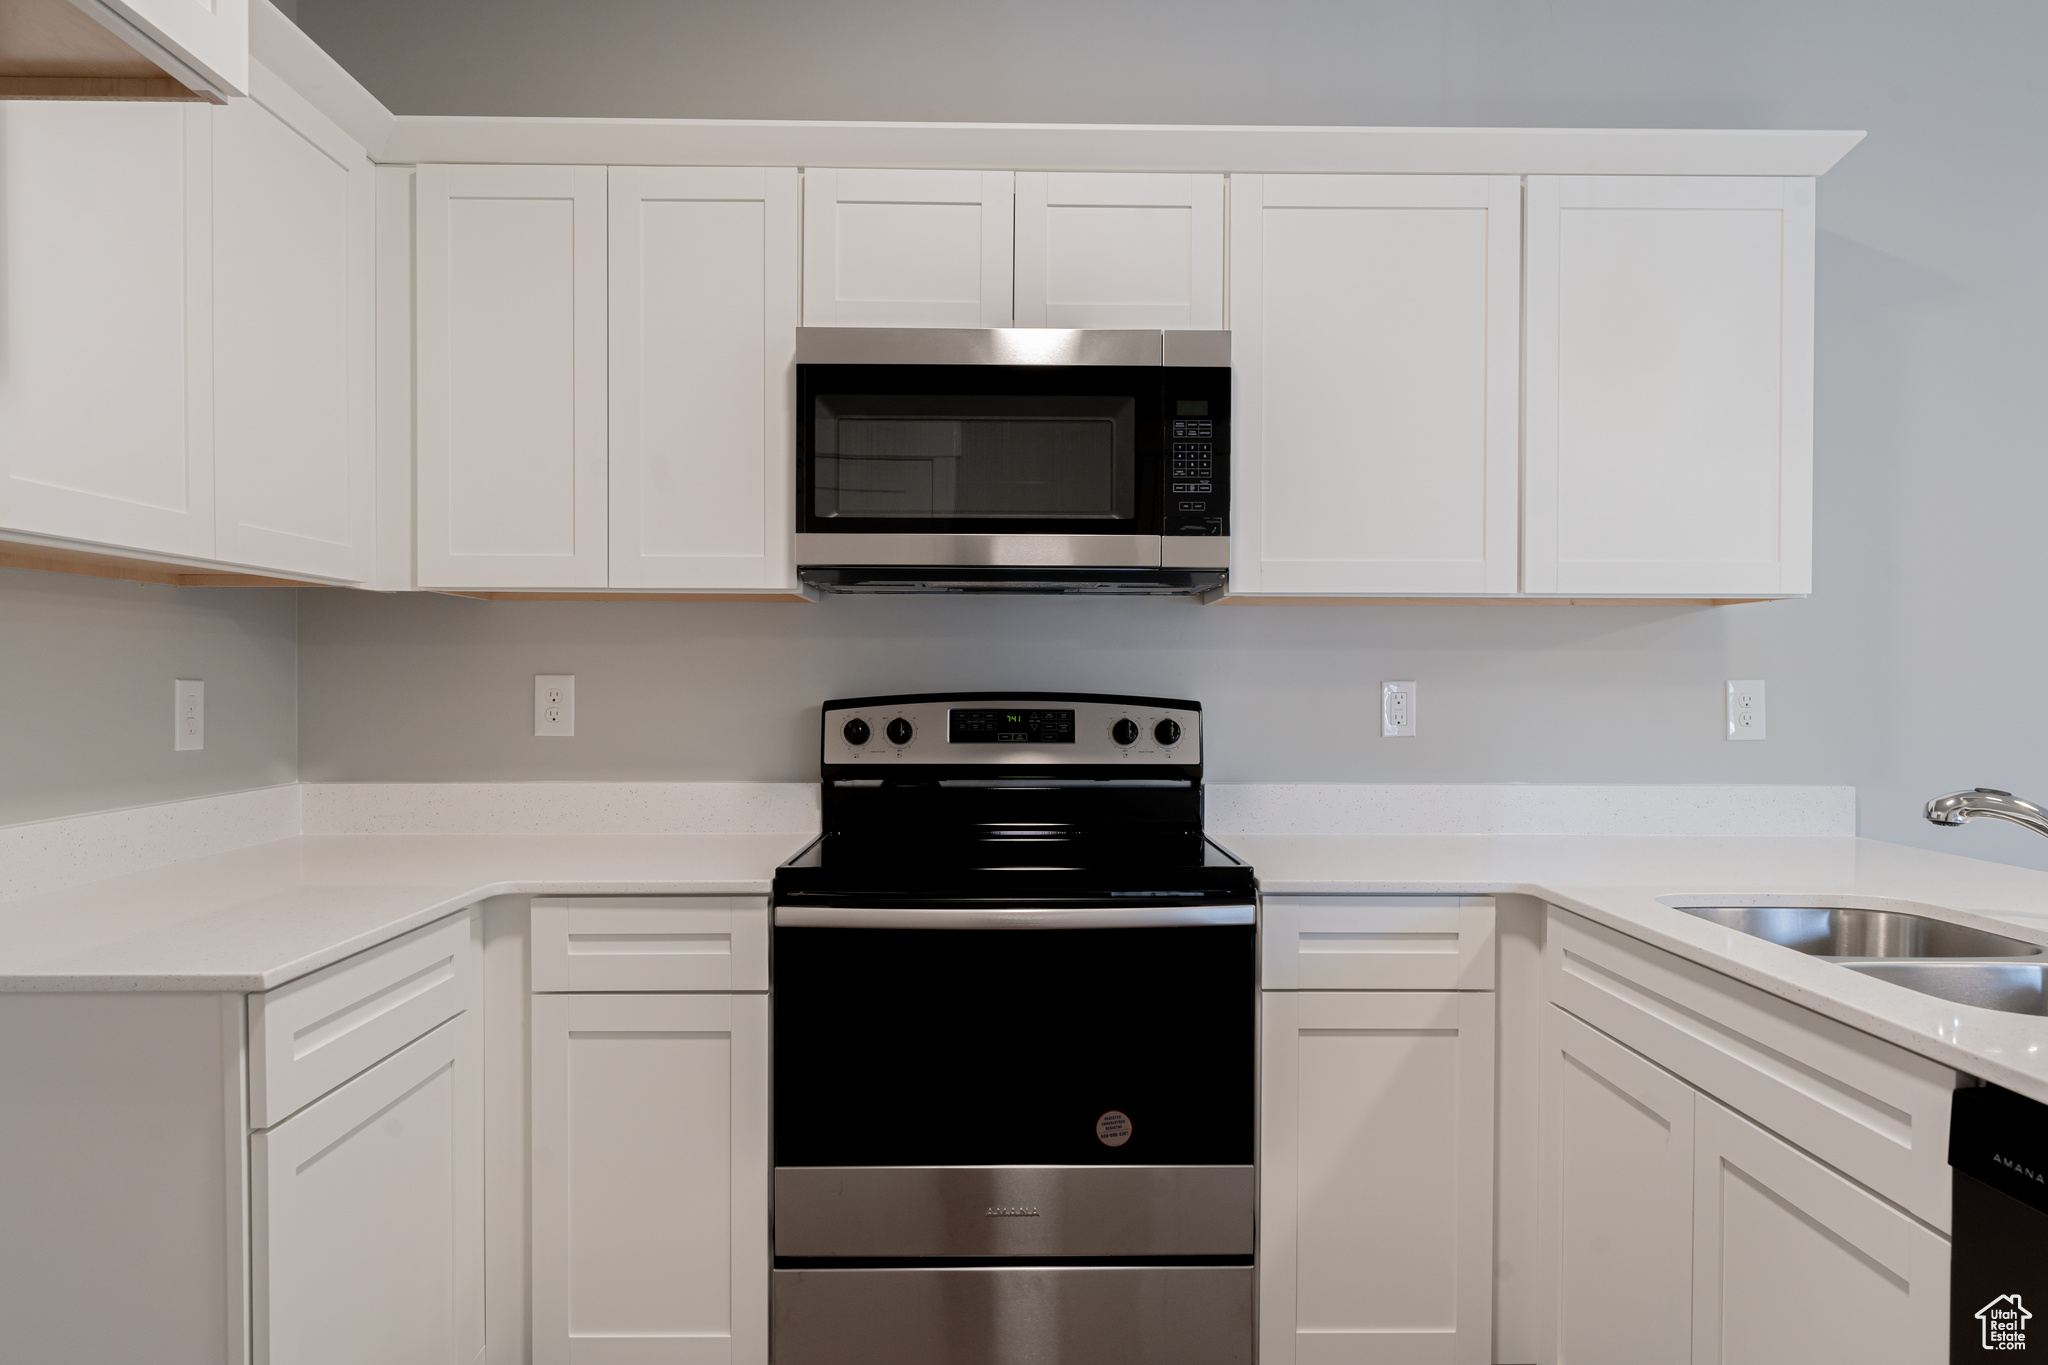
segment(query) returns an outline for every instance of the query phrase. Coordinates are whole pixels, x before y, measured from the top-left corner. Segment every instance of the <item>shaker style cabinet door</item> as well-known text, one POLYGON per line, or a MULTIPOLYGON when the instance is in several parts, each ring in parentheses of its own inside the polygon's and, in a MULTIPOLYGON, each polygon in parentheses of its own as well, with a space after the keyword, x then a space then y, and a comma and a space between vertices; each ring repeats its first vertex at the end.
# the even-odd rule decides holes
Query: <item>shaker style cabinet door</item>
POLYGON ((1512 176, 1242 175, 1231 178, 1231 316, 1235 394, 1231 590, 1249 594, 1490 594, 1516 591, 1519 330, 1520 184, 1512 176))
POLYGON ((216 556, 225 562, 356 581, 368 577, 374 514, 374 170, 360 147, 260 64, 251 64, 252 100, 234 102, 214 114, 213 338, 215 375, 216 556))
POLYGON ((1223 327, 1224 177, 1213 174, 1019 172, 1016 177, 1015 322, 1021 327, 1215 329, 1223 327))
POLYGON ((252 1196, 252 1319, 256 1365, 474 1365, 483 1352, 483 1159, 481 1057, 476 1013, 466 1011, 250 1141, 252 1196))
POLYGON ((677 1365, 767 1365, 769 1221, 767 995, 536 994, 532 998, 532 1358, 536 1365, 601 1365, 643 1361, 677 1365))
POLYGON ((219 97, 242 95, 249 91, 249 0, 72 0, 77 5, 190 88, 219 97))
POLYGON ((1525 480, 1525 590, 1534 593, 1678 595, 1797 594, 1811 591, 1814 182, 1804 178, 1531 176, 1527 188, 1527 306, 1525 480))
POLYGON ((1544 1231, 1545 1339, 1555 1342, 1556 1365, 1688 1365, 1691 1353, 1695 1093, 1689 1086, 1573 1016, 1553 1006, 1546 1007, 1541 1093, 1542 1225, 1544 1231))
POLYGON ((1262 997, 1260 1362, 1264 1365, 1375 1365, 1402 1362, 1484 1365, 1492 1359, 1494 1086, 1494 996, 1487 992, 1266 992, 1262 997))
POLYGON ((607 583, 606 171, 601 167, 424 165, 418 169, 416 241, 418 576, 422 588, 593 588, 607 583))
POLYGON ((1823 1360, 1886 1365, 1923 1365, 1948 1359, 1949 1244, 1927 1226, 1703 1095, 1697 1101, 1694 1214, 1692 1361, 1697 1365, 1804 1365, 1823 1360))
POLYGON ((989 328, 1012 326, 1013 173, 995 171, 840 169, 807 169, 804 178, 804 325, 841 326, 989 328))
POLYGON ((176 556, 210 559, 214 550, 214 467, 211 236, 214 109, 200 105, 17 101, 0 104, 0 443, 0 527, 176 556))
POLYGON ((800 290, 799 183, 794 169, 613 167, 610 172, 610 586, 628 588, 793 589, 794 349, 800 290))

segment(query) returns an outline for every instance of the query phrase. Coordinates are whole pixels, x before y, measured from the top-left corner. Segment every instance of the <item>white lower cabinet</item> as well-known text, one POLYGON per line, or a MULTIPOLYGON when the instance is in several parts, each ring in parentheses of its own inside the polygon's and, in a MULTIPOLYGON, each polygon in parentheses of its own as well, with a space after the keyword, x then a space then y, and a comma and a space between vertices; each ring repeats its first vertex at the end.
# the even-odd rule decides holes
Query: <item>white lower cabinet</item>
POLYGON ((532 1358, 536 1365, 765 1365, 768 1355, 768 1007, 766 994, 540 994, 532 997, 532 1358))
POLYGON ((1263 995, 1260 1338, 1261 1365, 1346 1365, 1385 1362, 1448 1362, 1482 1365, 1492 1358, 1493 1194, 1495 1003, 1491 992, 1271 992, 1263 995))
POLYGON ((1685 1365, 1691 1356, 1695 1093, 1688 1085, 1560 1009, 1549 1007, 1546 1016, 1541 1140, 1551 1236, 1542 1261, 1554 1278, 1547 1328, 1561 1365, 1685 1365))
POLYGON ((251 1141, 251 1274, 254 1359, 258 1365, 468 1365, 483 1357, 481 1057, 475 1013, 465 1011, 251 1141))
MULTIPOLYGON (((1746 1021, 1770 1026, 1776 1047, 1767 1053, 1736 1031, 1753 989, 1729 980, 1720 991, 1703 970, 1681 974, 1656 950, 1633 944, 1630 958, 1608 951, 1615 936, 1553 911, 1548 931, 1553 1002, 1568 999, 1589 1010, 1627 998, 1639 1014, 1610 1011, 1616 1025, 1637 1035, 1632 1047, 1552 1002, 1544 1019, 1541 1134, 1545 1337, 1557 1365, 1788 1365, 1818 1361, 1919 1365, 1946 1359, 1949 1241, 1928 1222, 1716 1100, 1704 1088, 1734 1093, 1814 1143, 1834 1144, 1833 1130, 1799 1108, 1781 1106, 1747 1072, 1716 1065, 1737 1053, 1811 1090, 1855 1084, 1885 1090, 1880 1042, 1836 1060, 1832 1074, 1794 1059, 1840 1042, 1833 1021, 1789 1009, 1746 1021), (1659 1016, 1715 1050, 1694 1055, 1642 1025, 1659 1016), (1582 989, 1598 979, 1605 995, 1582 989)), ((1917 1160, 1939 1160, 1920 1136, 1910 1088, 1928 1080, 1900 1071, 1889 1082, 1902 1088, 1889 1112, 1890 1142, 1917 1160)), ((1916 1198, 1926 1182, 1911 1173, 1875 1166, 1897 1197, 1916 1198)))
POLYGON ((1855 1361, 1862 1365, 1920 1365, 1947 1359, 1949 1245, 1946 1239, 1856 1184, 1702 1095, 1697 1102, 1693 1234, 1693 1361, 1698 1365, 1805 1365, 1824 1360, 1855 1361))

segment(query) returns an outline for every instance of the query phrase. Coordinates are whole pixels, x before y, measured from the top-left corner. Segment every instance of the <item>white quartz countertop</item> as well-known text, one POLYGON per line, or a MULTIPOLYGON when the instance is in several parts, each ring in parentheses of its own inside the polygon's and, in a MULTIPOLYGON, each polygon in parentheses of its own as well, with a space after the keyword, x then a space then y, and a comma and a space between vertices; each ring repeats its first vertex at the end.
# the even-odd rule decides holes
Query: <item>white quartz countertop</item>
MULTIPOLYGON (((1574 837, 1522 835, 1223 835, 1218 840, 1255 866, 1265 894, 1521 894, 1540 898, 1971 1074, 2048 1102, 2048 1019, 1954 1006, 1683 914, 1659 898, 1725 896, 1735 900, 1883 901, 2048 944, 2048 873, 1854 838, 1574 837)), ((785 833, 359 834, 295 836, 149 870, 0 902, 0 991, 252 991, 270 989, 487 897, 502 894, 766 894, 775 868, 813 836, 785 833)))
POLYGON ((0 902, 0 991, 263 991, 365 949, 487 897, 502 894, 767 894, 774 868, 815 836, 785 832, 772 834, 430 834, 314 835, 282 839, 190 861, 0 902))
POLYGON ((1218 840, 1255 867, 1264 894, 1525 894, 1549 902, 1958 1069, 2048 1103, 2048 1018, 1955 1005, 1682 913, 1660 899, 1726 897, 1730 903, 1892 903, 1890 907, 1996 930, 2048 946, 2048 873, 1864 839, 1838 838, 1589 838, 1499 835, 1245 835, 1218 840))

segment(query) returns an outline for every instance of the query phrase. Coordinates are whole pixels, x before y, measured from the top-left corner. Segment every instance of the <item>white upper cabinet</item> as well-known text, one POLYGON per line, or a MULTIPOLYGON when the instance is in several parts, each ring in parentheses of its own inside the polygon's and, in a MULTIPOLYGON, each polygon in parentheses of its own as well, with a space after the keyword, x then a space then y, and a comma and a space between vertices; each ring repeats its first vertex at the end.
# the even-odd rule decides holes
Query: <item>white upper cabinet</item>
POLYGON ((418 574, 421 588, 601 588, 607 581, 606 171, 601 167, 427 165, 418 169, 417 266, 418 574))
POLYGON ((251 66, 254 99, 235 101, 214 116, 213 234, 216 509, 215 554, 221 560, 285 572, 358 580, 368 576, 374 510, 373 171, 361 148, 261 65, 251 66))
POLYGON ((1535 593, 1680 595, 1799 594, 1811 589, 1814 183, 1805 177, 1530 177, 1528 182, 1525 590, 1535 593))
POLYGON ((243 95, 249 91, 249 0, 72 0, 79 7, 191 88, 220 97, 243 95))
POLYGON ((849 326, 990 328, 1012 326, 1013 173, 992 171, 827 169, 808 169, 804 178, 804 325, 849 326))
POLYGON ((0 527, 176 556, 207 557, 213 554, 214 456, 211 297, 212 109, 203 106, 124 103, 10 102, 0 106, 0 379, 0 527))
POLYGON ((616 167, 610 171, 610 586, 623 588, 788 589, 794 586, 792 550, 794 347, 799 305, 799 184, 794 169, 616 167))
POLYGON ((1015 324, 1022 327, 1216 329, 1223 327, 1224 177, 1213 174, 1087 173, 1022 172, 1016 175, 1015 262, 1015 324))
POLYGON ((1520 184, 1513 176, 1241 175, 1231 179, 1231 322, 1234 364, 1232 590, 1241 593, 1366 594, 1478 594, 1516 591, 1520 184))

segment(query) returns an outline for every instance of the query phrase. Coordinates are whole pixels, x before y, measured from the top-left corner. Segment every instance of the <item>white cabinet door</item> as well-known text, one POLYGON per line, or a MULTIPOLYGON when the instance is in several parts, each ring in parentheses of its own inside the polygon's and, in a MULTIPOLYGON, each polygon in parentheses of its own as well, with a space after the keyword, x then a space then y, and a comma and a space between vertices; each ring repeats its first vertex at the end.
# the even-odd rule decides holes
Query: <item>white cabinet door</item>
POLYGON ((804 179, 804 323, 809 326, 919 326, 982 328, 1011 326, 1014 174, 992 171, 835 169, 807 169, 804 179))
POLYGON ((1239 593, 1472 594, 1516 591, 1520 192, 1515 176, 1240 175, 1231 180, 1231 321, 1234 363, 1232 590, 1239 593))
POLYGON ((10 102, 0 106, 0 391, 0 527, 176 556, 210 558, 214 548, 210 190, 212 108, 136 103, 10 102))
POLYGON ((481 1057, 474 1011, 446 1023, 278 1125, 251 1138, 253 1323, 256 1365, 471 1365, 483 1354, 481 1057))
POLYGON ((794 169, 614 167, 610 172, 611 303, 610 586, 634 588, 792 589, 794 348, 800 289, 799 184, 794 169))
POLYGON ((1436 1362, 1481 1365, 1492 1359, 1494 996, 1481 992, 1264 993, 1263 998, 1260 1332, 1262 1365, 1370 1365, 1377 1362, 1436 1362))
POLYGON ((1533 176, 1527 181, 1526 588, 1529 592, 1691 595, 1806 593, 1811 588, 1811 477, 1814 275, 1814 182, 1805 178, 1533 176))
POLYGON ((359 145, 258 63, 249 72, 254 95, 216 112, 213 139, 216 558, 257 567, 359 581, 368 576, 374 509, 373 169, 359 145))
POLYGON ((247 93, 249 67, 248 0, 73 0, 81 8, 191 88, 223 97, 247 93))
POLYGON ((1545 1292, 1545 1339, 1554 1341, 1556 1365, 1686 1365, 1691 1356, 1694 1147, 1694 1091, 1683 1082, 1553 1005, 1546 1008, 1542 1085, 1543 1265, 1552 1278, 1545 1292))
POLYGON ((532 997, 533 1358, 537 1365, 601 1365, 645 1361, 676 1365, 766 1365, 769 1256, 767 996, 763 995, 538 995, 532 997))
POLYGON ((418 575, 421 588, 591 588, 607 584, 606 171, 601 167, 430 165, 419 167, 417 186, 418 575))
POLYGON ((1925 1225, 1703 1095, 1697 1101, 1694 1213, 1693 1362, 1697 1365, 1809 1365, 1816 1361, 1855 1361, 1862 1365, 1923 1365, 1948 1358, 1949 1244, 1925 1225))
POLYGON ((1223 326, 1224 178, 1215 174, 1026 172, 1016 176, 1015 322, 1024 327, 1218 329, 1223 326))

